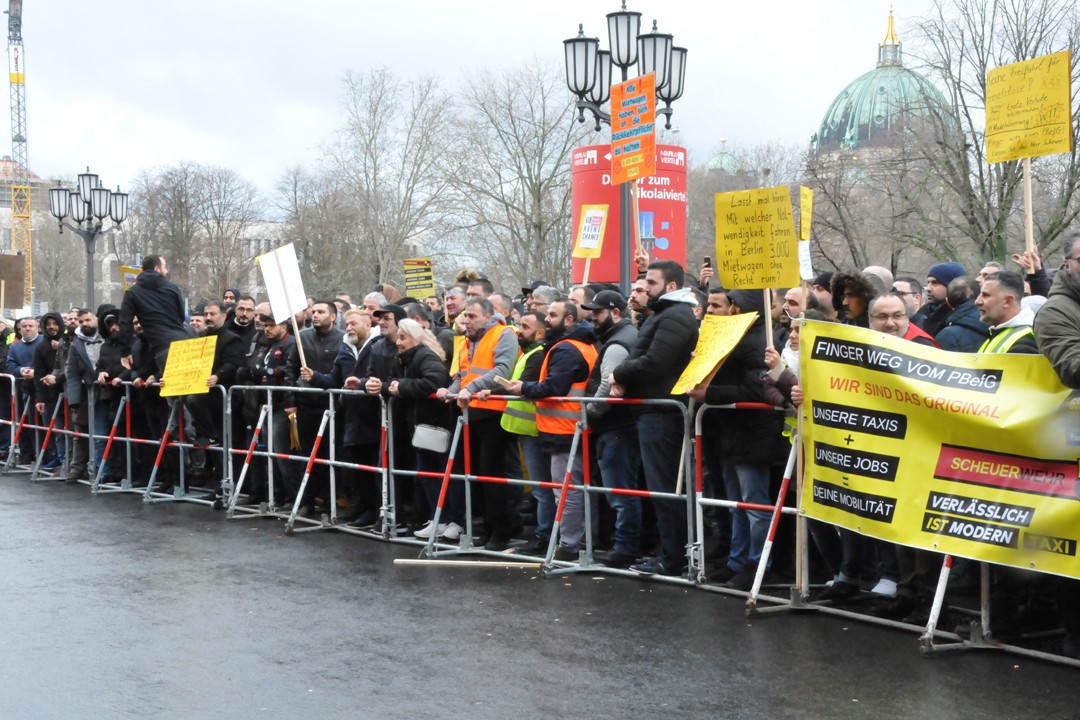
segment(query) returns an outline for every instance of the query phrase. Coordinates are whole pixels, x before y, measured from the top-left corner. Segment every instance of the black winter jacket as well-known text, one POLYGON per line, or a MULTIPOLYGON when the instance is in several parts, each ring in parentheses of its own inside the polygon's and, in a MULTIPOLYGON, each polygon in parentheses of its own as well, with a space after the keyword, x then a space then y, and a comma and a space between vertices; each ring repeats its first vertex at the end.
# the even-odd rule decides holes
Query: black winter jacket
MULTIPOLYGON (((626 398, 672 399, 671 390, 690 360, 698 340, 698 324, 691 304, 693 296, 689 290, 678 290, 667 294, 649 304, 652 313, 640 328, 638 336, 627 360, 614 371, 615 381, 624 388, 626 398)), ((648 412, 661 411, 658 407, 647 408, 648 412)))

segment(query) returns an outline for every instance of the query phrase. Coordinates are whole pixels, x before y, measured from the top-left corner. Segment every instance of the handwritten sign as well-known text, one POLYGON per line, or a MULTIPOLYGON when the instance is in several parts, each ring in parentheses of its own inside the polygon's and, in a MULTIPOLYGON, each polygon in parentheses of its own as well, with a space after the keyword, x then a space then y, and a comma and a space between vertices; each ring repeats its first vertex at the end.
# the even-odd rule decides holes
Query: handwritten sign
POLYGON ((805 186, 800 186, 800 213, 799 240, 805 241, 810 240, 812 224, 813 198, 813 190, 805 186))
POLYGON ((986 160, 991 163, 1071 152, 1070 52, 1063 51, 1030 60, 1003 66, 988 72, 986 91, 986 160))
POLYGON ((583 205, 581 209, 581 220, 576 243, 572 253, 573 258, 593 259, 600 258, 609 205, 603 205, 583 205))
POLYGON ((724 287, 734 289, 792 287, 799 284, 797 256, 797 244, 790 193, 786 186, 715 194, 717 274, 724 287))
POLYGON ((216 334, 194 339, 173 341, 170 345, 163 377, 163 383, 160 394, 165 397, 208 393, 210 389, 206 383, 212 374, 217 338, 216 334))
POLYGON ((611 117, 612 183, 618 184, 655 174, 656 157, 655 142, 655 76, 652 73, 612 86, 610 103, 611 117))
POLYGON ((699 332, 699 336, 693 357, 671 390, 671 395, 682 395, 695 388, 708 382, 722 363, 732 351, 758 316, 755 311, 732 316, 704 315, 699 332))
POLYGON ((406 295, 422 300, 436 294, 433 270, 433 262, 431 257, 419 257, 403 259, 406 295))

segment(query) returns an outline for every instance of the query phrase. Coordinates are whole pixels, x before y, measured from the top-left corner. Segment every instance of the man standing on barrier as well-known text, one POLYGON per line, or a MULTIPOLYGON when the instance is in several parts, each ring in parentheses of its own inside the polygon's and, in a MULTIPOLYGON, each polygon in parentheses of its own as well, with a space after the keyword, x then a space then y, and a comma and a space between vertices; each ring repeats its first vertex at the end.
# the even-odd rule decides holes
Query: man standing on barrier
MULTIPOLYGON (((337 309, 335 304, 328 300, 317 300, 312 306, 312 327, 301 331, 298 340, 302 346, 308 366, 314 371, 326 373, 332 370, 345 334, 336 327, 337 309)), ((296 414, 298 432, 303 454, 309 456, 314 444, 324 411, 328 409, 327 397, 320 393, 297 393, 284 399, 286 415, 296 414)), ((315 499, 321 497, 327 504, 336 501, 329 494, 329 466, 317 463, 312 470, 299 512, 304 518, 313 515, 315 510, 315 499)), ((301 377, 301 362, 298 348, 294 345, 288 358, 285 385, 307 387, 308 383, 301 377)), ((329 457, 330 440, 324 439, 320 446, 318 457, 325 459, 329 457)))
MULTIPOLYGON (((602 403, 589 403, 587 407, 588 419, 600 470, 600 481, 606 488, 638 490, 640 465, 635 417, 621 408, 602 403)), ((639 333, 626 313, 627 303, 618 291, 604 290, 583 306, 593 312, 595 329, 603 344, 590 376, 586 391, 588 397, 606 398, 610 396, 609 379, 613 371, 627 359, 639 333)), ((597 554, 596 559, 611 567, 627 568, 640 556, 642 515, 641 499, 632 495, 611 494, 604 496, 616 515, 612 551, 597 554)))
POLYGON ((168 280, 167 263, 164 257, 149 254, 143 259, 142 271, 137 277, 134 285, 125 292, 120 309, 120 342, 125 352, 125 367, 131 369, 131 346, 134 339, 132 319, 137 316, 140 320, 144 339, 156 362, 158 379, 162 377, 171 341, 187 339, 192 336, 185 322, 184 299, 180 288, 168 280))
MULTIPOLYGON (((449 388, 440 388, 436 396, 450 403, 455 395, 459 408, 469 407, 469 441, 473 475, 504 477, 507 435, 500 425, 500 417, 506 405, 505 401, 473 398, 475 394, 484 389, 500 392, 501 388, 495 378, 509 376, 520 352, 516 334, 500 320, 495 320, 493 305, 486 298, 473 298, 466 301, 460 316, 466 332, 466 340, 459 359, 460 367, 449 388)), ((507 505, 507 486, 501 483, 483 482, 485 536, 485 549, 498 551, 507 550, 511 538, 517 531, 510 521, 507 505)))
MULTIPOLYGON (((698 328, 693 309, 695 303, 692 291, 684 288, 684 269, 672 260, 659 260, 649 264, 646 273, 645 286, 650 314, 640 328, 639 334, 627 360, 608 378, 612 396, 648 399, 672 399, 670 392, 690 360, 698 339, 698 328)), ((655 493, 672 493, 676 491, 685 434, 684 415, 675 408, 654 405, 643 407, 636 421, 640 455, 648 490, 655 493)), ((688 541, 686 507, 681 500, 656 500, 657 523, 661 541, 661 555, 630 566, 633 570, 645 574, 680 575, 685 567, 688 541)))
MULTIPOLYGON (((583 485, 583 445, 587 436, 581 435, 575 455, 571 458, 570 451, 577 424, 581 418, 581 403, 547 399, 571 396, 584 396, 588 380, 596 360, 595 337, 591 323, 578 323, 578 308, 567 299, 550 303, 545 319, 547 352, 542 364, 538 382, 515 381, 506 386, 506 393, 535 400, 537 427, 542 447, 550 459, 550 476, 554 482, 561 483, 570 467, 573 485, 583 485)), ((578 562, 584 530, 584 490, 571 490, 565 499, 560 528, 559 546, 555 555, 556 560, 578 562)), ((561 499, 561 490, 555 490, 556 502, 561 499)))

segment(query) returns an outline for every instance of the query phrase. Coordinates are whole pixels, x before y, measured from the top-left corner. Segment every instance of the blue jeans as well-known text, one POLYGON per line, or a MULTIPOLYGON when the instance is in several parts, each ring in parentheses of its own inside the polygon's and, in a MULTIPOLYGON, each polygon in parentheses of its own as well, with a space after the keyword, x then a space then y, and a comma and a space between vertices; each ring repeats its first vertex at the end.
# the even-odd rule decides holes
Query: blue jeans
MULTIPOLYGON (((93 405, 93 433, 95 437, 94 442, 94 468, 98 469, 101 465, 109 433, 111 432, 114 416, 110 413, 109 402, 105 400, 96 399, 93 405)), ((123 445, 115 442, 111 452, 117 452, 117 447, 123 445)), ((111 477, 107 469, 102 477, 111 477)))
MULTIPOLYGON (((550 457, 542 451, 538 437, 518 435, 517 439, 520 444, 526 467, 530 480, 536 482, 551 482, 550 457)), ((536 504, 536 523, 535 534, 545 539, 549 538, 553 528, 556 505, 554 494, 552 488, 541 488, 533 486, 531 490, 536 504)))
MULTIPOLYGON (((684 427, 682 415, 675 413, 644 413, 638 417, 636 424, 638 435, 640 456, 648 491, 653 492, 673 493, 677 485, 680 456, 683 447, 684 427)), ((687 545, 687 508, 684 500, 654 499, 661 550, 660 560, 670 569, 681 569, 686 565, 687 545)))
MULTIPOLYGON (((764 510, 735 510, 732 514, 732 535, 727 564, 731 570, 738 571, 757 566, 767 537, 772 513, 764 510)), ((725 463, 722 470, 728 499, 755 504, 770 505, 769 490, 769 467, 765 465, 725 463)))
MULTIPOLYGON (((596 437, 596 450, 600 471, 600 482, 605 488, 638 489, 638 476, 641 460, 638 450, 637 427, 630 425, 601 432, 596 437)), ((641 501, 639 497, 617 494, 606 494, 607 501, 616 514, 614 540, 614 551, 635 557, 640 554, 640 540, 642 517, 641 501)))

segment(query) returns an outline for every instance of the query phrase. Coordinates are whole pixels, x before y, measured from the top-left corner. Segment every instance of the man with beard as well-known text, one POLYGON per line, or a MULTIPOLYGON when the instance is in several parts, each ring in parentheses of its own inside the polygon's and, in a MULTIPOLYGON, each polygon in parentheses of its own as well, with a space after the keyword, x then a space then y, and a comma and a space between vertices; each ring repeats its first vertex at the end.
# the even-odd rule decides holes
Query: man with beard
POLYGON ((231 312, 227 316, 224 326, 228 331, 238 336, 244 348, 248 347, 257 333, 257 329, 254 322, 256 304, 253 297, 246 295, 240 298, 231 312))
MULTIPOLYGON (((42 317, 43 339, 35 348, 32 365, 34 372, 35 408, 45 426, 50 422, 59 394, 56 377, 53 371, 56 361, 56 356, 62 342, 63 320, 60 313, 50 312, 42 317)), ((58 437, 54 434, 50 440, 42 461, 41 470, 54 471, 61 467, 63 460, 63 453, 59 449, 58 437)))
MULTIPOLYGON (((523 399, 508 401, 500 422, 501 426, 520 447, 529 478, 533 482, 551 482, 550 458, 542 451, 538 435, 535 402, 523 399)), ((545 340, 546 328, 543 315, 535 311, 528 311, 521 317, 518 332, 518 341, 522 352, 509 379, 513 381, 539 381, 545 354, 545 340)), ((534 537, 518 551, 529 555, 544 552, 548 546, 555 515, 555 499, 552 489, 534 486, 530 489, 536 505, 536 522, 534 537)), ((493 393, 489 390, 483 390, 476 394, 478 399, 485 400, 493 393)))
MULTIPOLYGON (((469 407, 471 474, 504 478, 507 435, 499 422, 506 405, 505 401, 474 398, 483 389, 495 391, 500 389, 495 376, 506 377, 511 371, 520 353, 516 335, 504 322, 495 318, 493 305, 485 298, 468 299, 461 314, 466 340, 459 357, 460 367, 449 388, 440 388, 436 395, 447 402, 455 401, 462 409, 469 407)), ((502 551, 509 547, 509 539, 518 532, 508 512, 507 485, 487 482, 483 484, 485 533, 484 544, 487 550, 502 551)), ((449 308, 451 295, 448 291, 447 304, 449 308)))
MULTIPOLYGON (((517 395, 536 401, 537 425, 541 446, 550 459, 550 476, 554 482, 562 482, 569 468, 573 485, 582 485, 584 481, 582 435, 573 458, 570 454, 577 423, 580 418, 581 404, 577 402, 549 399, 584 394, 596 359, 595 336, 590 323, 578 323, 578 308, 567 299, 550 303, 545 319, 547 352, 537 381, 513 381, 506 386, 506 394, 517 395)), ((582 490, 570 490, 564 501, 558 548, 555 554, 556 560, 578 562, 584 528, 584 503, 582 490)), ((554 490, 557 503, 561 497, 561 490, 554 490)))
MULTIPOLYGON (((74 431, 85 435, 90 428, 91 403, 93 403, 94 435, 101 435, 105 425, 104 418, 107 413, 107 407, 104 403, 96 402, 93 390, 98 378, 96 368, 103 342, 98 330, 98 319, 90 309, 81 309, 78 315, 78 326, 68 355, 65 387, 69 404, 73 411, 74 431)), ((74 443, 67 481, 69 484, 88 478, 89 443, 87 438, 76 437, 74 443)), ((104 440, 95 440, 95 457, 99 458, 104 449, 104 440)))
MULTIPOLYGON (((98 327, 103 341, 95 368, 97 372, 97 384, 95 388, 98 398, 95 408, 95 426, 101 429, 104 436, 109 433, 124 392, 121 383, 125 370, 122 364, 123 350, 119 342, 119 331, 118 310, 113 304, 100 306, 98 313, 98 327), (102 417, 98 418, 99 407, 102 417)), ((122 443, 114 443, 108 459, 109 467, 102 473, 102 481, 119 481, 125 474, 125 451, 122 443)))
MULTIPOLYGON (((311 386, 326 389, 340 389, 344 387, 346 379, 355 374, 357 366, 366 368, 372 342, 377 336, 371 334, 371 315, 363 308, 352 308, 345 311, 345 334, 330 372, 318 372, 309 367, 300 368, 300 378, 311 386)), ((342 400, 344 422, 337 423, 341 436, 338 440, 343 452, 343 459, 352 463, 371 466, 378 465, 381 418, 377 399, 345 395, 342 400)), ((376 482, 371 472, 340 468, 337 475, 342 478, 344 491, 348 502, 345 519, 350 527, 369 529, 375 522, 380 501, 376 482)))
MULTIPOLYGON (((671 399, 670 392, 690 360, 698 338, 698 327, 693 310, 694 301, 692 291, 683 288, 685 270, 672 260, 658 260, 649 264, 646 272, 645 286, 650 314, 640 327, 638 336, 628 358, 608 378, 611 396, 650 399, 671 399)), ((683 416, 676 410, 647 405, 636 419, 640 456, 648 489, 657 493, 675 493, 684 435, 683 416)), ((632 565, 631 569, 644 574, 680 575, 686 562, 687 528, 686 507, 683 501, 657 500, 655 504, 662 550, 660 556, 632 565)))
POLYGON ((36 347, 42 342, 37 319, 33 317, 24 317, 17 322, 20 333, 19 339, 11 343, 8 349, 7 363, 7 372, 16 378, 17 399, 15 409, 15 419, 16 423, 29 402, 26 420, 18 441, 19 459, 20 463, 32 463, 36 456, 36 432, 29 425, 35 424, 36 419, 33 398, 34 387, 33 382, 34 378, 33 359, 36 347))
MULTIPOLYGON (((211 302, 204 305, 204 315, 206 322, 206 335, 216 337, 214 357, 212 372, 206 383, 210 389, 210 393, 185 396, 185 402, 191 416, 195 437, 190 440, 196 447, 192 452, 192 471, 197 476, 207 474, 206 451, 202 448, 219 446, 224 432, 222 422, 223 394, 215 388, 220 386, 226 389, 233 384, 238 370, 244 360, 244 347, 239 335, 225 330, 226 314, 221 303, 211 302)), ((221 487, 215 483, 217 490, 207 499, 216 500, 221 497, 221 487)))
POLYGON ((149 255, 144 258, 141 272, 137 277, 134 285, 125 292, 120 311, 120 330, 119 341, 125 352, 125 368, 131 368, 131 345, 134 338, 132 318, 138 316, 143 329, 143 337, 154 357, 158 369, 157 378, 163 374, 169 347, 172 341, 187 339, 192 337, 184 322, 184 299, 178 286, 168 280, 167 264, 165 258, 157 255, 149 255))
MULTIPOLYGON (((588 419, 600 472, 600 480, 604 487, 637 490, 640 465, 637 432, 634 416, 610 405, 591 402, 587 407, 588 419)), ((639 333, 625 313, 627 305, 621 294, 611 290, 603 290, 584 306, 592 311, 596 332, 603 344, 586 388, 586 396, 603 398, 610 397, 609 379, 616 368, 626 361, 639 333)), ((629 567, 640 555, 642 515, 641 499, 632 495, 611 494, 605 496, 615 515, 614 545, 610 552, 597 554, 596 559, 611 567, 629 567)))
MULTIPOLYGON (((335 303, 328 300, 317 300, 312 306, 311 327, 301 331, 297 340, 299 347, 294 347, 288 359, 285 384, 294 386, 307 387, 307 382, 302 379, 300 349, 304 351, 305 364, 314 371, 327 372, 332 370, 344 336, 343 332, 335 327, 337 311, 335 303)), ((284 399, 286 415, 296 414, 297 428, 303 455, 310 456, 324 412, 327 408, 327 398, 315 393, 297 393, 284 399)), ((312 469, 300 510, 302 517, 314 514, 314 500, 320 496, 329 502, 334 500, 326 495, 329 485, 329 468, 324 464, 316 464, 312 469)), ((320 447, 318 457, 328 458, 329 442, 324 442, 320 447)))

